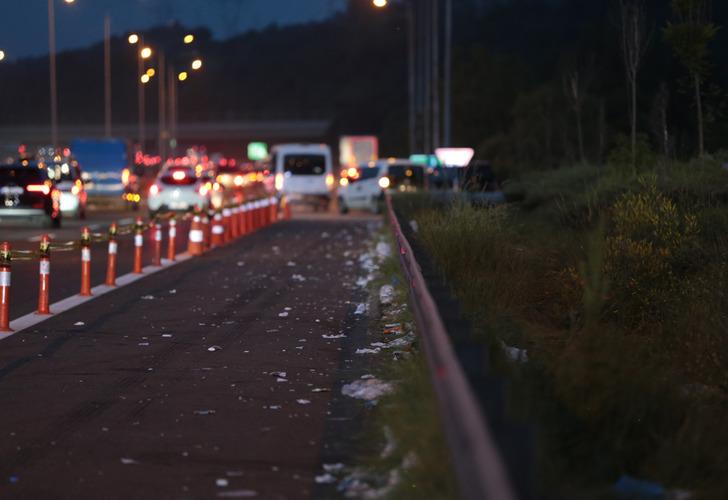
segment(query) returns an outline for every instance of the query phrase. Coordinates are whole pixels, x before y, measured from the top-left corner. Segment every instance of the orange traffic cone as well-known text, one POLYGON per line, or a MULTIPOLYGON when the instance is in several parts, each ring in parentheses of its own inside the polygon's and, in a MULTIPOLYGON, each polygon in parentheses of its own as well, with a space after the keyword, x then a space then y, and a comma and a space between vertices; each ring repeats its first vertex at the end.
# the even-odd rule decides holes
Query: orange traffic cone
POLYGON ((188 253, 193 256, 198 256, 203 254, 204 236, 199 215, 194 215, 188 238, 188 253))

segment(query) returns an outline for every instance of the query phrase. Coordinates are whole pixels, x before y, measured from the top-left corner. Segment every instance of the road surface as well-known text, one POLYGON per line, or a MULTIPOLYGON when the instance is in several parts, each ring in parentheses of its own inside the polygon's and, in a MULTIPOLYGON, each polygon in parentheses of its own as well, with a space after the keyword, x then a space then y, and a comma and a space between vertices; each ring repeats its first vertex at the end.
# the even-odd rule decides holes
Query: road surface
POLYGON ((329 406, 342 380, 351 377, 348 353, 352 339, 366 335, 367 319, 353 313, 366 294, 355 282, 362 273, 355 256, 363 250, 377 220, 368 217, 344 219, 320 218, 282 222, 224 247, 113 292, 0 342, 0 394, 5 406, 0 418, 4 439, 0 440, 0 498, 122 498, 309 498, 315 488, 314 478, 330 445, 323 437, 332 435, 329 406))

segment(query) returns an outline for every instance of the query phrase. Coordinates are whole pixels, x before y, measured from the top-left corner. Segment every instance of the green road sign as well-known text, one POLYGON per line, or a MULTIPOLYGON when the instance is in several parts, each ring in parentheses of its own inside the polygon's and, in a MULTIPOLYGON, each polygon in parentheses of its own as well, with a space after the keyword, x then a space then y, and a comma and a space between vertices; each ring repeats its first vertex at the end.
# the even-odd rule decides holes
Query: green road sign
POLYGON ((260 142, 252 142, 248 144, 247 151, 247 155, 250 160, 255 161, 261 160, 265 159, 268 155, 268 148, 266 143, 260 142))

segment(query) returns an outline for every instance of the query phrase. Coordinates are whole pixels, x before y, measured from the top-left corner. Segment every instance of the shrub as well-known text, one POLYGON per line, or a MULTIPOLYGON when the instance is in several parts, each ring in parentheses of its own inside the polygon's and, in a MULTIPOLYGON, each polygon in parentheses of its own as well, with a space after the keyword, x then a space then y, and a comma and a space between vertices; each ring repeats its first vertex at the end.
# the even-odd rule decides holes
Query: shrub
POLYGON ((634 169, 632 163, 632 153, 631 138, 623 134, 618 134, 615 140, 615 144, 608 156, 608 162, 612 167, 634 172, 645 171, 654 168, 657 162, 657 157, 653 152, 646 134, 637 134, 635 161, 634 169))

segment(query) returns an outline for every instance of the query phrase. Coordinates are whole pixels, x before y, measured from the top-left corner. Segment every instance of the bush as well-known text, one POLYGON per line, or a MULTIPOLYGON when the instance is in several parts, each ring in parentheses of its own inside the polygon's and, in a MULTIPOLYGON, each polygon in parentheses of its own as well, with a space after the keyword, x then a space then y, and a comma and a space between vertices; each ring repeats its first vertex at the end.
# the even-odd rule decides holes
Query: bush
POLYGON ((657 162, 657 157, 653 152, 648 139, 646 135, 637 133, 635 153, 635 164, 633 165, 631 138, 623 133, 616 136, 614 148, 608 154, 608 163, 611 167, 632 172, 642 172, 654 168, 657 162))

